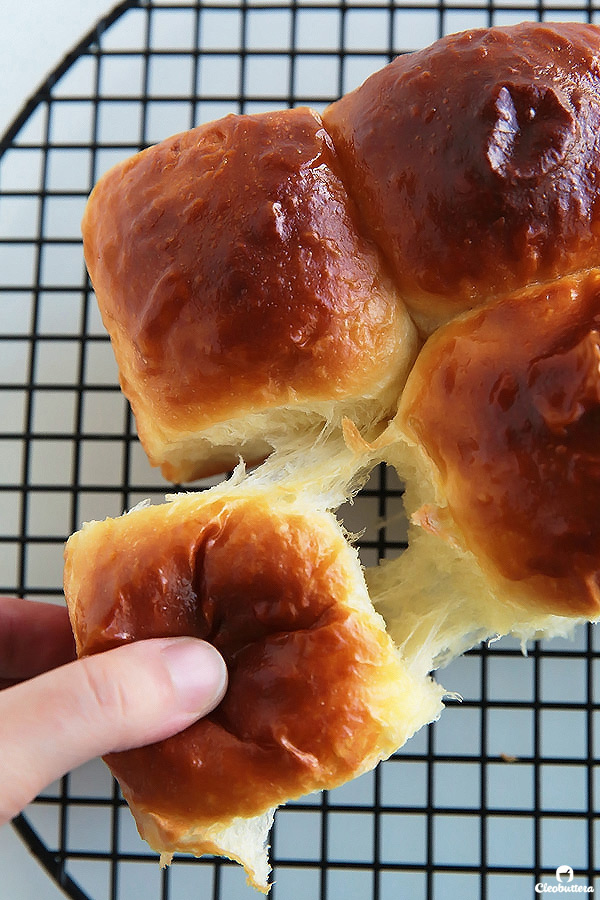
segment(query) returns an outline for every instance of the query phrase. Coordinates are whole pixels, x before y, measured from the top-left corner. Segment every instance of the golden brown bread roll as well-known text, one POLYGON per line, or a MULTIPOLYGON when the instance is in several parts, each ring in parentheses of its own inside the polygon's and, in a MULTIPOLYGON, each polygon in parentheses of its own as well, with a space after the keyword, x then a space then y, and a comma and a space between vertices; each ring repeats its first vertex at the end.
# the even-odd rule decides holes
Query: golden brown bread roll
POLYGON ((270 114, 231 116, 166 140, 114 168, 101 179, 89 199, 82 226, 86 261, 119 366, 122 388, 131 403, 141 440, 151 460, 170 481, 187 481, 236 466, 240 454, 254 462, 296 433, 350 416, 359 426, 370 426, 394 410, 398 394, 417 349, 415 330, 374 245, 364 236, 355 206, 344 189, 335 152, 317 114, 302 108, 270 114))
POLYGON ((510 633, 525 641, 539 636, 568 635, 576 624, 600 619, 600 525, 596 511, 600 498, 600 272, 599 268, 528 288, 454 319, 428 339, 409 377, 396 418, 380 441, 380 456, 395 467, 406 484, 405 505, 411 520, 408 549, 398 560, 366 572, 371 598, 385 619, 392 637, 410 659, 419 653, 425 665, 439 666, 481 639, 510 633))
POLYGON ((290 494, 288 486, 248 481, 176 498, 164 505, 137 509, 122 517, 88 525, 69 540, 66 551, 65 592, 80 656, 98 652, 129 641, 156 636, 192 635, 213 642, 227 661, 230 687, 220 707, 179 735, 152 746, 110 755, 106 760, 119 781, 143 837, 165 856, 182 849, 198 854, 219 852, 243 862, 254 885, 266 891, 268 870, 265 843, 274 807, 315 790, 333 787, 373 767, 440 712, 442 689, 425 676, 415 676, 393 645, 370 602, 358 558, 333 516, 300 491, 290 494))
POLYGON ((600 211, 597 200, 600 159, 597 136, 600 125, 600 68, 598 27, 577 23, 524 23, 515 26, 481 29, 448 36, 420 52, 399 57, 325 111, 324 120, 343 165, 346 184, 376 240, 393 267, 395 280, 416 321, 427 332, 456 314, 505 292, 600 263, 600 211))
POLYGON ((316 691, 329 706, 326 720, 316 716, 314 694, 303 695, 301 720, 287 708, 278 669, 235 670, 232 692, 197 733, 213 733, 260 681, 264 733, 245 732, 229 759, 253 773, 252 790, 199 801, 184 815, 168 805, 159 773, 169 753, 182 761, 179 794, 203 793, 187 775, 192 757, 215 766, 211 745, 186 733, 160 746, 110 760, 146 839, 159 851, 221 852, 242 860, 256 883, 265 886, 264 844, 273 806, 299 793, 353 776, 438 713, 441 693, 427 674, 482 639, 512 633, 523 639, 570 632, 574 624, 599 617, 600 534, 595 510, 600 499, 600 310, 598 168, 600 30, 588 24, 526 24, 451 35, 422 52, 398 59, 319 116, 303 108, 270 115, 230 117, 168 140, 106 174, 92 194, 83 224, 86 259, 144 447, 167 477, 180 480, 222 469, 241 455, 252 463, 276 448, 254 475, 171 504, 86 528, 68 544, 65 589, 81 653, 153 634, 198 633, 197 617, 188 622, 186 600, 201 597, 206 577, 223 592, 223 634, 248 635, 253 654, 259 643, 253 617, 238 627, 238 605, 265 572, 283 643, 294 641, 296 619, 325 603, 341 629, 358 624, 344 650, 323 651, 321 628, 309 627, 316 691), (393 465, 405 481, 410 544, 402 557, 364 572, 329 512, 353 494, 378 461, 393 465), (319 733, 318 748, 294 753, 279 742, 262 772, 254 754, 266 735, 287 725, 302 749, 319 733), (338 751, 338 728, 356 708, 360 751, 353 760, 338 751), (332 664, 348 709, 333 703, 325 677, 332 664), (349 651, 369 660, 369 678, 343 665, 349 651), (378 609, 400 654, 389 642, 369 604, 378 609), (336 558, 327 577, 319 582, 324 560, 336 558), (162 600, 148 611, 148 588, 162 600))
POLYGON ((484 564, 490 578, 503 579, 503 592, 560 614, 597 618, 600 611, 600 523, 596 511, 600 506, 600 273, 599 269, 529 288, 465 316, 438 330, 426 345, 412 371, 400 405, 397 424, 409 441, 417 445, 431 470, 428 481, 435 483, 445 505, 427 504, 418 514, 424 529, 451 534, 454 541, 472 551, 484 564))

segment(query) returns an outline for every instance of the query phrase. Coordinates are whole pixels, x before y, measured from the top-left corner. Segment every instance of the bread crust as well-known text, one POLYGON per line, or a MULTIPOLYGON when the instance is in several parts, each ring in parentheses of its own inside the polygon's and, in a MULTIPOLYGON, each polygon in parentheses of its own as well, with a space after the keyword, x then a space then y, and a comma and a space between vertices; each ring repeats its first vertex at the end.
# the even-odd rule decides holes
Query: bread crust
POLYGON ((454 320, 431 336, 411 373, 400 406, 397 423, 407 440, 419 447, 431 466, 430 478, 442 503, 426 504, 416 515, 424 529, 441 533, 472 551, 492 579, 503 578, 503 594, 516 596, 557 615, 580 615, 594 620, 600 613, 600 497, 598 428, 600 411, 600 269, 529 288, 454 320))
POLYGON ((400 56, 323 112, 323 119, 342 161, 348 187, 375 239, 392 265, 397 286, 420 327, 428 333, 455 314, 531 283, 563 275, 600 262, 600 208, 597 201, 600 158, 597 136, 600 125, 600 44, 598 27, 580 23, 523 23, 513 26, 473 30, 449 36, 416 53, 400 56))
MULTIPOLYGON (((174 498, 170 503, 136 510, 122 517, 88 525, 69 539, 66 550, 65 592, 80 657, 131 641, 154 637, 189 635, 209 641, 222 653, 228 668, 228 691, 218 708, 177 735, 153 745, 106 756, 143 833, 160 852, 213 852, 221 834, 241 820, 259 820, 284 801, 346 782, 390 755, 420 727, 440 714, 443 690, 426 677, 413 675, 387 635, 384 622, 371 606, 358 557, 332 515, 309 501, 290 501, 287 490, 238 486, 174 498)), ((224 851, 246 863, 242 850, 225 845, 224 851)))
POLYGON ((132 404, 141 440, 152 462, 172 481, 190 480, 235 466, 242 446, 248 463, 266 456, 276 439, 279 417, 285 413, 286 432, 338 418, 337 405, 363 425, 390 414, 417 349, 414 327, 391 282, 378 249, 365 237, 356 209, 341 180, 336 153, 317 113, 300 108, 267 114, 230 116, 168 139, 115 167, 101 179, 89 199, 82 226, 86 262, 119 366, 122 389, 132 404), (220 423, 240 422, 236 431, 214 434, 213 443, 225 446, 219 456, 201 443, 220 423))

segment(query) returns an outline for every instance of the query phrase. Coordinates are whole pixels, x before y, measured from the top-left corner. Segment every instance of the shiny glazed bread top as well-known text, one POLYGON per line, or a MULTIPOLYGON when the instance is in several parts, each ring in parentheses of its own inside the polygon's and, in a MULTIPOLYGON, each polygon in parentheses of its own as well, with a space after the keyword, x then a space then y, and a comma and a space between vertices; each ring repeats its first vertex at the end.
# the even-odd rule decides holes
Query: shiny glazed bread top
POLYGON ((599 37, 597 27, 574 23, 521 25, 478 30, 448 36, 420 52, 399 57, 325 111, 324 121, 342 161, 347 185, 371 231, 393 267, 395 280, 414 317, 427 331, 461 311, 520 287, 600 263, 600 208, 598 204, 600 101, 599 37))
POLYGON ((252 116, 230 116, 164 141, 112 169, 97 185, 89 200, 82 226, 86 260, 119 364, 122 388, 134 407, 140 437, 150 457, 172 479, 188 480, 235 466, 240 445, 255 443, 245 456, 265 456, 278 428, 284 432, 340 417, 339 408, 364 425, 392 410, 416 348, 415 330, 390 280, 379 250, 365 234, 354 203, 345 190, 334 148, 317 114, 302 108, 252 116), (207 434, 211 444, 233 446, 224 459, 205 459, 207 434), (221 425, 223 431, 211 436, 211 428, 221 425))
POLYGON ((421 526, 434 532, 449 529, 455 540, 472 550, 490 576, 503 578, 502 594, 529 600, 565 615, 581 615, 594 619, 600 611, 600 467, 600 269, 521 291, 455 320, 431 337, 412 371, 400 405, 396 424, 429 460, 444 505, 430 505, 418 514, 421 526))

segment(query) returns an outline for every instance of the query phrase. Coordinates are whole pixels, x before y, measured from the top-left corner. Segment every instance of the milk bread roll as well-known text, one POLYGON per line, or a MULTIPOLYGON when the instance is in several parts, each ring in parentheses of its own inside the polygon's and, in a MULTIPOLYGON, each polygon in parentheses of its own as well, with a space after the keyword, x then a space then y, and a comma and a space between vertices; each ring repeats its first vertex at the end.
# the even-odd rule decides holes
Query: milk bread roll
POLYGON ((600 270, 596 269, 528 288, 457 318, 430 337, 411 372, 385 453, 407 483, 406 505, 413 524, 408 552, 389 570, 369 574, 370 593, 404 652, 420 641, 427 661, 489 636, 511 633, 526 639, 570 632, 574 624, 600 618, 600 295, 600 270), (407 611, 419 595, 424 599, 418 625, 407 611), (437 645, 434 649, 424 635, 434 621, 437 645))
POLYGON ((365 237, 355 205, 345 190, 335 150, 316 112, 301 108, 268 114, 232 116, 165 140, 111 169, 99 182, 88 200, 82 227, 86 262, 119 367, 121 386, 135 414, 139 437, 151 461, 170 481, 189 481, 235 467, 241 454, 249 463, 262 460, 273 448, 312 428, 339 423, 345 414, 366 429, 391 414, 417 348, 416 332, 376 246, 365 237))
POLYGON ((152 746, 109 755, 106 760, 121 786, 143 838, 167 860, 174 852, 219 853, 240 861, 258 890, 268 891, 267 836, 275 808, 287 800, 346 782, 390 755, 420 727, 440 715, 443 689, 426 676, 416 675, 395 648, 368 596, 359 559, 333 515, 313 497, 288 491, 287 486, 249 481, 174 498, 162 505, 135 509, 122 517, 89 524, 70 538, 66 548, 65 591, 79 655, 92 654, 130 641, 157 636, 193 635, 213 643, 227 660, 229 687, 220 707, 182 733, 152 746))
POLYGON ((580 23, 524 23, 514 26, 479 29, 450 35, 420 51, 399 57, 324 111, 323 118, 343 165, 346 183, 374 237, 393 267, 395 282, 421 329, 427 333, 453 316, 503 293, 600 263, 600 208, 597 203, 600 154, 597 138, 600 121, 600 40, 597 26, 580 23))

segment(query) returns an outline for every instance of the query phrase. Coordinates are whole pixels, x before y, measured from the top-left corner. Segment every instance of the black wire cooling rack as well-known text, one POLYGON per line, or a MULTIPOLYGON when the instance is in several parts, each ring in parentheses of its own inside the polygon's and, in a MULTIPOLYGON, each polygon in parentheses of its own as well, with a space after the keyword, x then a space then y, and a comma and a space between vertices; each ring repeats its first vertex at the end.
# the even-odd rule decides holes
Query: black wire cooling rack
MULTIPOLYGON (((594 20, 596 4, 544 2, 399 2, 379 0, 219 0, 200 3, 141 0, 117 5, 53 72, 0 140, 0 592, 61 601, 63 542, 84 520, 117 514, 146 497, 159 501, 169 488, 149 466, 138 444, 130 412, 118 388, 116 368, 84 269, 79 224, 86 197, 99 176, 113 163, 166 136, 233 111, 251 112, 306 103, 319 110, 399 53, 416 49, 453 30, 539 18, 594 20)), ((570 642, 560 640, 531 646, 526 656, 511 639, 478 648, 451 665, 440 680, 465 698, 377 770, 340 789, 290 804, 278 813, 271 840, 277 900, 533 900, 537 883, 558 889, 557 866, 572 866, 575 885, 600 887, 596 814, 600 676, 597 632, 581 627, 570 642)), ((49 787, 13 825, 67 896, 79 900, 243 900, 254 896, 239 868, 221 860, 180 858, 165 872, 139 838, 114 782, 101 762, 93 762, 49 787)), ((368 526, 360 548, 366 564, 402 551, 401 487, 388 470, 377 470, 351 510, 349 528, 368 526)))

